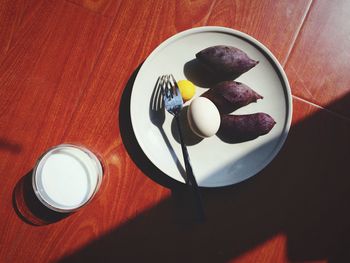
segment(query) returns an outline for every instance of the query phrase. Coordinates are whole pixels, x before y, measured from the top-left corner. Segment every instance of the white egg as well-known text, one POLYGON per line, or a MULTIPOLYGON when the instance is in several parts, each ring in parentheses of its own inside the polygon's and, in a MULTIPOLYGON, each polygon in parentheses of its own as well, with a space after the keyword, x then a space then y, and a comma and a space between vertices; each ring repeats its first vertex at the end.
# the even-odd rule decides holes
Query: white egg
POLYGON ((215 104, 208 99, 204 97, 199 97, 194 99, 191 103, 189 107, 188 114, 188 121, 192 131, 199 136, 203 138, 213 136, 218 130, 220 126, 221 119, 220 114, 215 104))

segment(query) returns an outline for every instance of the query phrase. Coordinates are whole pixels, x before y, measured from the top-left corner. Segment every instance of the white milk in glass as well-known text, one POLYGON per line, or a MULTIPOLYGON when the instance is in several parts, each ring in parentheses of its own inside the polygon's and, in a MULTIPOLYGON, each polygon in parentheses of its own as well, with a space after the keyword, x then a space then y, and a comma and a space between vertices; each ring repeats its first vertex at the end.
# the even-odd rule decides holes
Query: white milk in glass
POLYGON ((39 199, 44 205, 53 210, 60 212, 71 212, 76 210, 90 201, 99 188, 102 179, 103 173, 101 164, 97 157, 90 151, 82 147, 78 146, 64 144, 54 147, 44 154, 38 162, 34 170, 33 177, 33 187, 36 194, 39 199))

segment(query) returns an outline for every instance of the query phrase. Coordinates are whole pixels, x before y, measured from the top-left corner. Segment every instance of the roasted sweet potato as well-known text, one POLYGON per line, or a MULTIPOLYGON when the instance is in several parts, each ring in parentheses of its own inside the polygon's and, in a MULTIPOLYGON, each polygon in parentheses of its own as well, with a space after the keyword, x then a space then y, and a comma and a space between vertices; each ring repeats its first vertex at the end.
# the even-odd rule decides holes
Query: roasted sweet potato
POLYGON ((263 98, 263 97, 246 85, 242 83, 234 81, 224 81, 219 83, 212 88, 205 92, 205 93, 201 95, 211 100, 216 106, 221 114, 225 114, 230 113, 237 109, 263 98))
POLYGON ((243 51, 235 47, 219 45, 215 46, 209 47, 201 51, 196 54, 197 59, 210 70, 218 77, 222 80, 227 80, 234 79, 246 72, 258 64, 259 62, 252 59, 243 51))
POLYGON ((269 133, 276 123, 273 118, 269 115, 265 113, 258 113, 243 115, 221 115, 221 124, 219 130, 217 134, 222 140, 227 142, 234 143, 246 141, 254 139, 262 135, 269 133))

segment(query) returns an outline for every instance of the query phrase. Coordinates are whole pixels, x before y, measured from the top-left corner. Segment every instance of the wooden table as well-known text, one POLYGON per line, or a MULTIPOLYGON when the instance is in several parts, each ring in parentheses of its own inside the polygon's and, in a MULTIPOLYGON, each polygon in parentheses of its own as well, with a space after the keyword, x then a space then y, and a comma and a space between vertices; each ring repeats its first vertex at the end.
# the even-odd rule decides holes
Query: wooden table
POLYGON ((350 262, 350 178, 349 174, 350 148, 350 2, 345 0, 272 0, 160 1, 74 0, 60 1, 38 0, 33 1, 1 0, 0 5, 0 174, 1 178, 0 203, 0 262, 209 262, 350 262), (218 25, 240 30, 253 36, 269 48, 283 65, 290 81, 293 95, 293 123, 286 145, 274 161, 254 178, 234 186, 218 189, 206 189, 202 191, 207 214, 207 222, 198 225, 187 216, 191 211, 187 206, 188 200, 182 188, 165 178, 144 157, 133 137, 127 109, 133 80, 139 66, 156 46, 169 37, 183 30, 203 25, 218 25), (64 218, 51 216, 40 210, 30 194, 30 173, 38 157, 48 148, 64 142, 83 144, 102 156, 106 168, 103 184, 96 198, 85 208, 64 218))

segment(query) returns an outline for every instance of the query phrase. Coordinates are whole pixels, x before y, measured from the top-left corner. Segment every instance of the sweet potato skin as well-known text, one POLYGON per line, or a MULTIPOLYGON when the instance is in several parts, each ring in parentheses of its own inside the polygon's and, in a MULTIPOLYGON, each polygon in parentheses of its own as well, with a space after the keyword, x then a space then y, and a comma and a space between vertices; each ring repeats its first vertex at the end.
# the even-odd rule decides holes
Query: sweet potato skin
POLYGON ((265 113, 260 112, 258 113, 243 115, 229 115, 225 114, 221 115, 221 124, 217 135, 225 142, 234 143, 242 142, 254 139, 258 137, 266 134, 270 132, 276 123, 273 118, 269 115, 265 113))
POLYGON ((217 84, 206 92, 201 95, 211 100, 216 106, 221 114, 225 114, 230 113, 240 108, 258 100, 264 98, 256 92, 246 85, 242 83, 234 81, 224 81, 217 84))
POLYGON ((196 54, 196 58, 204 65, 210 70, 223 80, 235 79, 242 74, 246 72, 258 64, 259 62, 252 59, 243 51, 237 48, 230 46, 218 45, 216 46, 212 46, 202 50, 196 54))

